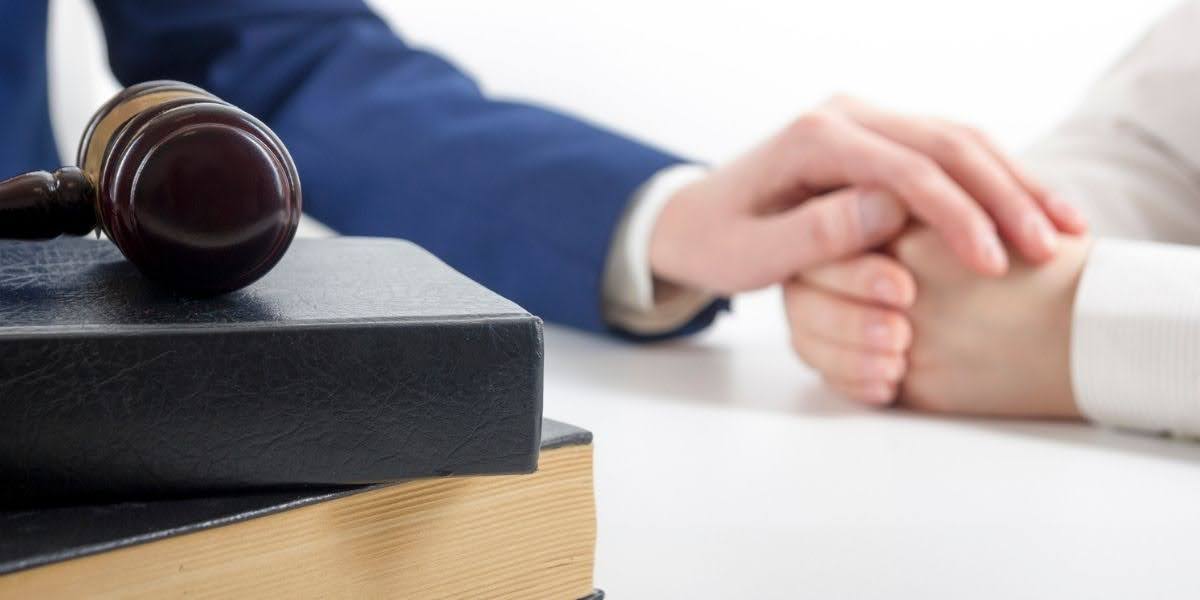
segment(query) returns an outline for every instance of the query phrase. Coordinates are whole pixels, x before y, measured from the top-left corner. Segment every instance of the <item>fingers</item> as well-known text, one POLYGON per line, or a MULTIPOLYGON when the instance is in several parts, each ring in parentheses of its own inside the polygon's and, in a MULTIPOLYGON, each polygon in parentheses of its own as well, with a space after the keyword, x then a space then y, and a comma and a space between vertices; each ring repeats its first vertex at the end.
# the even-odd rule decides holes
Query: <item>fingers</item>
POLYGON ((1044 189, 1036 196, 1041 204, 1061 231, 1078 235, 1086 233, 1088 229, 1088 225, 1083 213, 1068 201, 1055 193, 1044 189))
MULTIPOLYGON (((798 337, 816 338, 833 343, 847 350, 875 353, 902 353, 908 348, 912 340, 912 331, 908 321, 900 312, 863 303, 808 285, 793 283, 785 287, 784 296, 793 334, 798 337)), ((837 373, 848 377, 849 373, 837 373)))
POLYGON ((896 383, 902 378, 906 368, 905 358, 899 353, 879 353, 844 347, 813 336, 794 337, 794 349, 800 358, 827 378, 833 380, 859 382, 863 383, 878 382, 896 383))
POLYGON ((910 307, 915 300, 916 286, 912 274, 895 259, 884 255, 872 253, 847 259, 809 270, 801 274, 801 278, 811 285, 847 298, 902 309, 910 307))
POLYGON ((965 128, 968 133, 1003 165, 1017 182, 1032 195, 1058 229, 1066 233, 1081 234, 1087 232, 1087 223, 1082 213, 1070 203, 1045 187, 1033 177, 1018 163, 999 150, 987 136, 970 128, 965 128))
POLYGON ((839 104, 851 117, 868 129, 931 158, 991 215, 1001 232, 1025 258, 1034 262, 1043 262, 1053 256, 1057 241, 1056 230, 1036 193, 1045 191, 1039 186, 1032 184, 1032 178, 1016 174, 1018 169, 982 134, 961 126, 938 120, 908 118, 858 102, 841 100, 839 104))
POLYGON ((1027 259, 1036 263, 1044 262, 1054 255, 1058 241, 1056 229, 1033 194, 1013 177, 1009 169, 992 154, 960 130, 932 126, 922 129, 919 124, 906 132, 896 131, 896 135, 910 134, 915 147, 928 153, 985 208, 995 221, 1003 236, 1027 259))
POLYGON ((892 239, 906 226, 908 216, 904 207, 894 196, 878 191, 866 191, 856 188, 846 188, 810 200, 785 212, 758 220, 752 228, 747 229, 739 245, 743 254, 755 262, 755 269, 765 267, 778 281, 810 268, 867 251, 892 239))
POLYGON ((803 121, 808 124, 794 128, 797 143, 807 144, 821 149, 820 157, 814 157, 797 167, 810 171, 805 175, 830 178, 826 183, 838 180, 861 186, 882 189, 893 193, 903 201, 910 211, 938 231, 966 264, 984 274, 1001 274, 1007 269, 1007 259, 991 218, 975 201, 932 160, 921 154, 845 118, 835 116, 803 121))
POLYGON ((852 400, 875 406, 882 406, 894 403, 898 396, 898 384, 887 382, 863 382, 830 380, 826 379, 826 383, 833 390, 852 400))
POLYGON ((932 282, 941 286, 966 285, 978 277, 948 254, 945 241, 934 232, 925 228, 915 227, 887 245, 886 250, 919 285, 932 282))
POLYGON ((786 308, 791 321, 793 349, 802 360, 820 373, 834 389, 854 400, 875 405, 885 405, 895 400, 898 384, 906 369, 904 353, 911 341, 911 328, 900 313, 863 304, 798 283, 791 283, 785 289, 786 308))
POLYGON ((1014 243, 1025 257, 1035 262, 1045 260, 1054 252, 1044 224, 1063 232, 1081 234, 1087 230, 1086 219, 1074 206, 1046 188, 984 134, 970 127, 938 119, 913 119, 883 110, 849 97, 841 96, 830 100, 829 105, 870 129, 933 158, 973 196, 989 209, 1007 238, 1014 243))
MULTIPOLYGON (((889 404, 896 398, 898 386, 906 370, 905 354, 912 341, 912 331, 907 319, 902 313, 825 290, 797 279, 784 285, 785 308, 791 329, 793 349, 802 360, 821 374, 832 388, 854 400, 875 405, 889 404)), ((857 258, 829 267, 822 276, 837 286, 852 280, 851 274, 871 270, 871 262, 857 258)), ((860 286, 851 284, 845 287, 856 289, 860 286)), ((895 266, 885 261, 887 268, 895 266)))

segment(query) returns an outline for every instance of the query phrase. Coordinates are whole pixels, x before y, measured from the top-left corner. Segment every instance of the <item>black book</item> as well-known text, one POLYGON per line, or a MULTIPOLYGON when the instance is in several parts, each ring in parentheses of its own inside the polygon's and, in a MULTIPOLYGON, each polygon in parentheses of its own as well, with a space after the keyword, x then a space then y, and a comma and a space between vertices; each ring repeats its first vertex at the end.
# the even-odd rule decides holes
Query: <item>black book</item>
POLYGON ((439 475, 530 472, 537 462, 542 390, 542 332, 540 320, 455 271, 415 245, 397 239, 339 238, 296 241, 274 271, 248 288, 221 297, 196 298, 177 294, 146 281, 109 242, 65 238, 46 242, 0 242, 0 481, 0 504, 12 506, 58 502, 369 483, 439 475))
POLYGON ((319 597, 463 597, 576 598, 594 595, 592 579, 595 533, 591 433, 547 419, 542 431, 540 468, 533 474, 437 478, 400 483, 283 493, 261 493, 96 505, 0 511, 0 597, 319 597))

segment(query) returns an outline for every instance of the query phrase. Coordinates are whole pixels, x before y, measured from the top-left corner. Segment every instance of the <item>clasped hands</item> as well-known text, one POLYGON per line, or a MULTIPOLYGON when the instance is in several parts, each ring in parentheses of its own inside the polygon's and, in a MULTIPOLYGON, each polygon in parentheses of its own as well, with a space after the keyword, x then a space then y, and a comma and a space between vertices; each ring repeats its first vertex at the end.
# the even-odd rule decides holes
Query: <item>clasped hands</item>
POLYGON ((658 218, 650 242, 650 265, 659 281, 728 295, 780 283, 795 352, 845 396, 873 405, 900 403, 931 411, 1011 416, 1078 417, 1070 386, 1069 347, 1072 302, 1087 250, 1084 218, 1068 203, 1049 192, 976 130, 946 121, 897 115, 847 97, 838 97, 800 118, 768 141, 675 193, 658 218))

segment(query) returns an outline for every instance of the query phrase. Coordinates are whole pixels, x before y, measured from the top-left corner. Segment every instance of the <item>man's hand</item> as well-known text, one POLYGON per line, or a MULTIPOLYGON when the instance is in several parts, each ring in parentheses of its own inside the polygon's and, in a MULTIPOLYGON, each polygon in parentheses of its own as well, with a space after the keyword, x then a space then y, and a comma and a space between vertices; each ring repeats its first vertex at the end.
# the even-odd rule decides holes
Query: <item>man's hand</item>
POLYGON ((1039 263, 1053 256, 1058 231, 1080 232, 1084 221, 1069 205, 1053 197, 973 130, 941 121, 901 117, 840 97, 801 118, 767 142, 701 180, 681 189, 668 203, 656 222, 651 238, 650 261, 654 274, 663 281, 728 294, 784 281, 816 266, 860 253, 891 238, 910 214, 937 230, 964 264, 981 273, 995 275, 1005 272, 1008 262, 999 237, 1000 233, 1028 260, 1039 263))
POLYGON ((1071 391, 1069 357, 1072 310, 1076 290, 1090 242, 1082 238, 1063 238, 1058 255, 1050 262, 1035 268, 1019 263, 1003 278, 980 278, 949 259, 945 245, 927 230, 918 230, 902 237, 893 247, 898 260, 914 274, 919 294, 909 313, 915 335, 900 396, 901 402, 919 409, 940 412, 1003 416, 1046 417, 1080 417, 1071 391))

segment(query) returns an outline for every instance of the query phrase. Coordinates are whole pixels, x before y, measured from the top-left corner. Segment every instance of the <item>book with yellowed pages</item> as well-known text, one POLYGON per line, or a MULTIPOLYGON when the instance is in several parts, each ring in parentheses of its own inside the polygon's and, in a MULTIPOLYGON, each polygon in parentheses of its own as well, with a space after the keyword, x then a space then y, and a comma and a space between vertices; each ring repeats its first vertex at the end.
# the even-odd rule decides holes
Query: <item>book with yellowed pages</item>
POLYGON ((376 485, 85 506, 58 506, 41 509, 0 512, 0 597, 43 598, 277 597, 281 598, 326 597, 575 599, 603 597, 592 581, 596 529, 593 486, 591 433, 548 419, 543 423, 539 467, 533 474, 457 476, 376 485))

